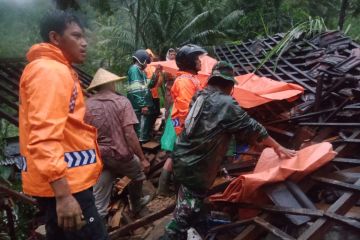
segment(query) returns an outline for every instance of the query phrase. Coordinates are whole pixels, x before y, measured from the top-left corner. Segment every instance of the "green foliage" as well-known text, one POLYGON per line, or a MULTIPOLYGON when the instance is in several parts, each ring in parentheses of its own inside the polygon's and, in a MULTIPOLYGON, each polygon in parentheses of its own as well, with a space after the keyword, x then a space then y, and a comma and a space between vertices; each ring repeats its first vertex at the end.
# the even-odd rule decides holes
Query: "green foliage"
MULTIPOLYGON (((211 53, 212 45, 221 44, 229 42, 238 43, 251 39, 281 32, 285 32, 285 37, 276 48, 265 57, 262 64, 271 58, 279 57, 297 38, 305 34, 314 34, 322 31, 327 28, 336 30, 338 25, 341 0, 238 0, 122 0, 76 0, 69 1, 51 0, 0 0, 0 58, 12 58, 25 57, 26 52, 31 45, 40 41, 38 23, 46 11, 55 7, 55 2, 62 8, 74 6, 87 18, 89 28, 86 32, 88 39, 88 57, 83 69, 92 75, 100 66, 120 75, 126 75, 127 70, 131 63, 131 55, 137 47, 136 42, 139 48, 150 48, 163 59, 169 47, 178 47, 187 43, 194 43, 202 45, 211 53), (139 3, 140 10, 138 15, 139 3)), ((360 40, 360 0, 349 0, 349 6, 346 10, 346 15, 344 29, 354 39, 360 40)), ((31 227, 30 223, 35 211, 31 207, 20 204, 17 209, 19 219, 17 232, 20 239, 25 239, 31 227)), ((0 120, 0 158, 3 154, 4 138, 17 135, 17 128, 10 125, 4 120, 0 120)), ((116 85, 118 91, 125 94, 125 80, 116 85)), ((21 189, 19 180, 14 180, 17 191, 21 189)), ((2 215, 0 217, 0 227, 3 227, 2 215)), ((0 238, 5 237, 0 233, 0 238)))
MULTIPOLYGON (((0 119, 0 160, 4 158, 4 148, 6 144, 6 138, 11 137, 17 136, 18 135, 18 131, 17 127, 14 126, 4 119, 0 119)), ((2 109, 4 109, 3 107, 2 109)))
MULTIPOLYGON (((139 48, 150 48, 164 60, 168 47, 178 47, 189 42, 208 46, 227 42, 242 41, 281 32, 285 32, 308 20, 309 16, 313 18, 321 17, 330 29, 337 29, 341 0, 320 0, 316 1, 304 0, 222 0, 196 0, 192 1, 178 0, 83 0, 78 2, 78 10, 86 16, 89 28, 87 32, 89 41, 88 59, 85 65, 85 70, 92 74, 101 66, 121 75, 125 75, 128 68, 131 63, 131 55, 135 48, 137 37, 139 48), (137 11, 140 3, 140 15, 137 11)), ((24 56, 28 48, 34 43, 39 41, 38 30, 38 21, 45 11, 54 7, 54 1, 42 0, 18 1, 2 0, 0 4, 0 11, 5 14, 0 14, 0 31, 2 38, 0 42, 0 57, 15 57, 24 56)), ((346 13, 345 29, 348 29, 348 34, 356 39, 360 36, 360 26, 358 18, 360 11, 360 1, 354 0, 349 0, 349 6, 346 13)))
POLYGON ((303 22, 299 24, 290 30, 286 33, 281 41, 269 52, 261 62, 255 71, 262 67, 267 61, 275 55, 277 55, 276 64, 284 52, 288 50, 296 40, 300 39, 301 37, 310 38, 310 37, 323 32, 327 30, 326 26, 323 19, 318 17, 313 19, 314 18, 309 17, 308 21, 303 22))
POLYGON ((52 7, 51 1, 45 0, 23 1, 18 1, 4 0, 0 2, 0 34, 1 38, 0 43, 0 57, 5 58, 24 57, 29 47, 34 43, 40 41, 38 25, 40 19, 47 9, 53 8, 52 7), (35 3, 37 7, 33 7, 35 3))

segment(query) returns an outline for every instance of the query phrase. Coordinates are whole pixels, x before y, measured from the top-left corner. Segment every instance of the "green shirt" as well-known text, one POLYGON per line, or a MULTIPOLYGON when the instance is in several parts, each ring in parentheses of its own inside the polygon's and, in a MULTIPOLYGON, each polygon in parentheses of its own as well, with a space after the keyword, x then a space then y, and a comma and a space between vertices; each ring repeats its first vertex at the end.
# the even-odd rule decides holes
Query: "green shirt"
POLYGON ((228 148, 232 134, 238 142, 251 142, 254 140, 262 140, 268 136, 266 129, 244 111, 232 97, 211 86, 197 93, 191 105, 191 109, 185 123, 185 127, 177 141, 173 152, 174 174, 177 181, 189 188, 198 191, 205 191, 210 188, 215 179, 223 158, 228 148), (190 119, 194 120, 192 124, 188 124, 190 119))
POLYGON ((135 64, 129 68, 128 73, 128 87, 127 96, 131 103, 134 109, 134 110, 139 109, 143 107, 150 107, 153 105, 151 91, 150 93, 150 88, 154 85, 154 81, 152 80, 148 80, 145 73, 135 64))

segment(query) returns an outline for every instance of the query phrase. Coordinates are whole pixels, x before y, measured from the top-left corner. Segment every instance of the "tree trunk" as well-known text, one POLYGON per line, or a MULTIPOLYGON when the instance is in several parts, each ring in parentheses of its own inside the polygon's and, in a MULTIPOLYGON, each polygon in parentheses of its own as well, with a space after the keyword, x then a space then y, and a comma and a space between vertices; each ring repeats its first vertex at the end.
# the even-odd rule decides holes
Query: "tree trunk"
POLYGON ((140 31, 139 26, 140 28, 140 22, 141 6, 141 0, 138 0, 137 5, 136 23, 135 30, 135 49, 138 49, 139 45, 139 41, 140 31))
POLYGON ((346 14, 346 9, 347 9, 349 4, 349 0, 342 0, 341 5, 341 9, 340 9, 338 25, 339 29, 342 30, 344 25, 346 14))

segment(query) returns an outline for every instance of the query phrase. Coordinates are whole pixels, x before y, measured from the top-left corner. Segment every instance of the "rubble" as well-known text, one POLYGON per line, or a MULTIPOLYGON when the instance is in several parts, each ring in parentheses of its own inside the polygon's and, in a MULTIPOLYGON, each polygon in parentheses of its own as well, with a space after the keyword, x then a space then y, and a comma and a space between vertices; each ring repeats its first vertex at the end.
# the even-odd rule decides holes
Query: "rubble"
MULTIPOLYGON (((332 239, 331 232, 337 236, 359 239, 360 221, 359 193, 360 189, 360 151, 358 146, 360 138, 360 45, 336 30, 321 34, 310 39, 303 38, 296 41, 278 58, 274 57, 258 68, 263 58, 280 42, 284 35, 280 34, 238 44, 230 44, 214 47, 214 52, 218 60, 228 61, 234 65, 238 75, 253 73, 279 81, 300 84, 305 90, 304 94, 298 99, 292 102, 284 101, 276 101, 246 110, 255 118, 265 126, 278 141, 289 148, 300 149, 313 144, 325 141, 332 143, 334 149, 338 154, 334 159, 299 182, 287 181, 266 185, 260 189, 269 199, 266 204, 217 202, 208 205, 211 210, 227 214, 232 222, 219 220, 204 232, 198 231, 203 239, 273 239, 274 235, 278 239, 332 239), (256 213, 250 218, 244 219, 247 213, 256 213)), ((142 239, 148 236, 155 236, 151 232, 156 230, 155 226, 163 219, 168 219, 175 206, 175 195, 165 198, 156 197, 137 218, 129 214, 126 196, 126 181, 116 183, 116 195, 111 206, 109 222, 111 239, 142 239)), ((213 187, 209 192, 209 196, 224 191, 229 184, 231 179, 254 170, 262 149, 255 146, 236 151, 233 157, 226 160, 213 187)), ((151 168, 147 176, 149 181, 156 186, 161 169, 168 155, 161 151, 158 143, 149 143, 143 146, 147 156, 151 161, 151 168)), ((0 71, 0 90, 5 91, 3 81, 9 74, 0 71)), ((12 115, 5 117, 2 111, 0 116, 12 121, 17 119, 12 115)), ((16 194, 6 191, 11 197, 18 198, 16 194)), ((10 91, 16 98, 15 88, 10 91)), ((14 69, 7 63, 6 69, 14 69)), ((33 204, 32 199, 23 199, 33 204)), ((86 85, 86 77, 82 84, 86 85)), ((12 83, 17 78, 12 77, 12 83)))
MULTIPOLYGON (((256 69, 262 58, 282 39, 283 35, 279 34, 265 39, 234 45, 227 45, 214 48, 218 59, 233 62, 239 75, 255 71, 256 74, 277 80, 292 83, 297 83, 305 88, 305 92, 301 99, 291 103, 285 102, 274 102, 248 110, 250 114, 263 124, 282 143, 289 147, 299 149, 311 144, 326 141, 330 141, 338 154, 336 158, 307 178, 297 183, 287 181, 267 186, 263 189, 273 204, 269 206, 261 205, 253 208, 262 210, 256 217, 249 220, 238 220, 237 226, 246 226, 236 235, 236 239, 256 239, 267 232, 271 233, 281 239, 329 239, 329 235, 325 238, 325 232, 334 225, 346 226, 345 229, 360 230, 359 214, 356 218, 350 218, 346 216, 350 209, 358 209, 355 203, 359 200, 360 151, 356 147, 359 143, 360 131, 359 118, 360 63, 359 54, 360 46, 338 31, 334 31, 321 34, 311 39, 301 39, 293 43, 277 61, 275 56, 258 69, 256 69), (327 211, 320 211, 317 207, 318 202, 327 203, 327 211), (323 193, 317 198, 312 195, 314 191, 323 193), (326 197, 326 191, 331 193, 326 197)), ((236 209, 249 208, 253 207, 237 204, 236 209)), ((231 203, 225 202, 222 207, 228 208, 231 203)), ((215 233, 206 239, 217 239, 215 233)))

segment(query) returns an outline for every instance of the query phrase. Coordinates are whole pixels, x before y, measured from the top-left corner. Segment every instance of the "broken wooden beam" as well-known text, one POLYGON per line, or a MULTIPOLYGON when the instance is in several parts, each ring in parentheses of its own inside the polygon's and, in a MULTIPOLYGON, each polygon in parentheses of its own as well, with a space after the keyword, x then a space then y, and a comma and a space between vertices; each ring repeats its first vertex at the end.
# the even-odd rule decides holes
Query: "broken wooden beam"
MULTIPOLYGON (((297 208, 297 209, 305 207, 306 206, 302 205, 294 195, 283 182, 279 182, 281 183, 272 184, 268 186, 264 189, 267 195, 275 205, 276 207, 283 208, 297 208)), ((311 219, 310 217, 302 215, 298 215, 286 214, 285 215, 294 225, 299 226, 303 225, 305 223, 310 221, 311 219)))
POLYGON ((344 182, 328 178, 322 177, 317 177, 313 176, 312 179, 313 179, 321 183, 322 183, 333 186, 349 191, 353 191, 359 193, 360 193, 360 186, 358 185, 351 184, 344 182))
POLYGON ((292 138, 296 135, 294 133, 281 129, 271 126, 265 126, 266 130, 276 133, 284 135, 288 137, 292 138))
MULTIPOLYGON (((264 232, 265 234, 265 229, 256 224, 249 224, 236 238, 235 236, 234 240, 251 240, 258 239, 264 232)), ((271 217, 266 213, 264 213, 259 216, 263 219, 269 220, 271 217)))
POLYGON ((358 165, 360 166, 360 159, 350 158, 345 158, 337 157, 339 158, 335 158, 331 161, 337 163, 344 163, 358 165))
POLYGON ((259 217, 255 217, 254 220, 255 223, 265 229, 269 232, 278 237, 281 239, 286 240, 295 240, 295 238, 294 238, 275 226, 263 219, 259 217))
POLYGON ((109 234, 110 239, 114 240, 129 233, 131 231, 133 231, 137 229, 153 222, 171 213, 175 208, 176 204, 175 203, 158 212, 153 213, 149 215, 135 221, 111 232, 109 234))
MULTIPOLYGON (((308 228, 308 229, 299 236, 298 240, 305 240, 309 239, 311 240, 322 239, 324 235, 327 231, 334 223, 333 221, 329 221, 326 217, 322 217, 318 219, 308 228)), ((346 192, 333 204, 328 208, 327 212, 340 214, 344 214, 350 210, 354 204, 358 201, 359 197, 359 195, 355 193, 350 192, 346 192)), ((360 184, 360 179, 354 184, 359 186, 360 184)))
POLYGON ((331 212, 320 210, 309 209, 303 208, 293 208, 274 206, 253 206, 249 205, 248 208, 254 208, 269 212, 287 214, 298 215, 302 215, 316 217, 325 217, 329 219, 334 220, 340 223, 354 228, 358 230, 360 230, 360 222, 355 219, 343 216, 342 215, 331 212))
POLYGON ((25 195, 9 188, 1 184, 0 185, 0 192, 2 192, 6 195, 17 200, 19 200, 25 203, 32 204, 32 205, 36 205, 37 203, 37 201, 33 198, 25 195))

